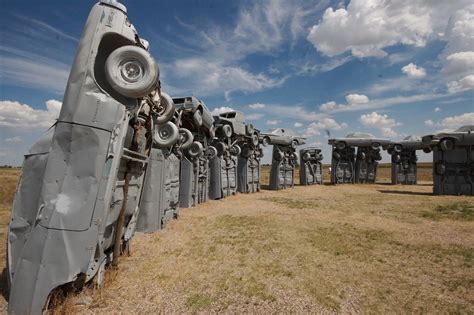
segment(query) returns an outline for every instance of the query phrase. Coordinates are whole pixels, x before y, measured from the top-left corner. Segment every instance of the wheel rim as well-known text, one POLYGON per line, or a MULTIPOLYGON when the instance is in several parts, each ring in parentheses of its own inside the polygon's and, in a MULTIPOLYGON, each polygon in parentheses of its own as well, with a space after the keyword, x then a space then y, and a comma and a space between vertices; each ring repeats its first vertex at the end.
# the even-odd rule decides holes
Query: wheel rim
POLYGON ((135 83, 137 82, 143 77, 144 73, 144 69, 142 64, 136 60, 125 60, 119 65, 121 75, 124 80, 130 83, 135 83))
POLYGON ((167 128, 163 128, 158 131, 159 137, 163 139, 168 139, 170 137, 171 133, 169 129, 167 128))

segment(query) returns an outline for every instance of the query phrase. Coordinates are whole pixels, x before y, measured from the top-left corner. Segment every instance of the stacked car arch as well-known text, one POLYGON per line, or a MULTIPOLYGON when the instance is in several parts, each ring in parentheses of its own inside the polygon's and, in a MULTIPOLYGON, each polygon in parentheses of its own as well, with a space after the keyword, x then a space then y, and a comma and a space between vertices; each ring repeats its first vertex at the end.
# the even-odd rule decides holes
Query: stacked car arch
MULTIPOLYGON (((71 71, 59 119, 25 155, 21 178, 16 191, 9 228, 7 252, 8 282, 10 286, 9 313, 40 313, 48 306, 51 296, 66 289, 79 288, 90 282, 100 287, 106 266, 117 266, 119 255, 130 254, 130 243, 135 231, 154 232, 165 227, 170 220, 179 216, 179 208, 193 207, 210 199, 221 199, 236 193, 254 193, 260 191, 262 146, 273 145, 269 189, 278 190, 293 187, 295 168, 300 160, 300 185, 323 184, 321 148, 304 148, 297 154, 297 147, 305 143, 305 138, 295 136, 289 129, 279 128, 263 134, 246 120, 242 112, 230 111, 213 117, 204 102, 193 96, 172 98, 161 90, 158 66, 149 52, 148 42, 138 36, 136 29, 128 20, 126 7, 112 0, 102 0, 93 7, 86 23, 71 71)), ((382 147, 392 155, 392 183, 416 184, 416 150, 434 151, 434 194, 474 194, 474 126, 466 126, 452 133, 444 133, 394 142, 359 133, 328 140, 332 146, 331 183, 375 183, 382 147)))

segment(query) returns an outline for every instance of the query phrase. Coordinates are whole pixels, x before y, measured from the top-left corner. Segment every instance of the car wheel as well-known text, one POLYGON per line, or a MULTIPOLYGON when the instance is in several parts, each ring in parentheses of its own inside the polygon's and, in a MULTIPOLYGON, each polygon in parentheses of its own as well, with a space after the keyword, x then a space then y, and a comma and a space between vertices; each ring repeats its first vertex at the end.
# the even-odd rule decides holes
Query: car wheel
POLYGON ((202 126, 203 121, 202 114, 200 111, 201 110, 196 110, 193 114, 193 121, 195 125, 199 127, 202 126))
POLYGON ((440 163, 436 165, 436 173, 439 175, 444 175, 446 172, 446 167, 445 165, 440 163))
POLYGON ((263 137, 262 141, 262 145, 265 146, 269 145, 270 143, 270 138, 268 137, 263 137))
POLYGON ((376 150, 380 147, 380 143, 376 142, 375 142, 371 144, 371 148, 374 150, 376 150))
POLYGON ((182 149, 186 149, 190 147, 193 142, 194 138, 193 134, 187 129, 183 128, 179 128, 179 130, 181 146, 182 149))
POLYGON ((217 142, 213 144, 213 147, 215 147, 217 151, 217 155, 219 156, 223 155, 226 150, 226 146, 225 143, 221 142, 217 142))
POLYGON ((363 160, 367 157, 366 156, 365 152, 359 152, 358 154, 358 158, 362 160, 363 160))
POLYGON ((241 148, 237 145, 235 145, 230 148, 230 153, 233 155, 238 156, 241 152, 241 148))
POLYGON ((170 147, 176 143, 179 139, 180 134, 177 126, 171 122, 167 122, 167 123, 159 125, 156 125, 154 135, 154 141, 159 148, 166 148, 170 147))
POLYGON ((187 152, 189 157, 194 158, 200 156, 203 152, 204 151, 203 146, 200 142, 194 141, 188 149, 187 152))
POLYGON ((212 159, 215 158, 218 154, 218 152, 216 148, 212 146, 209 146, 206 152, 208 159, 212 159))
POLYGON ((443 151, 449 151, 453 149, 454 149, 454 141, 451 139, 444 139, 440 142, 440 146, 443 151))
POLYGON ((107 81, 115 91, 127 97, 135 98, 139 98, 147 95, 155 89, 159 76, 159 69, 154 59, 149 52, 137 46, 126 45, 114 50, 107 59, 105 65, 105 75, 107 81))
POLYGON ((333 158, 337 159, 335 160, 340 160, 341 158, 341 154, 338 152, 333 152, 333 158))
POLYGON ((296 140, 292 140, 291 145, 292 148, 295 149, 296 149, 298 145, 298 141, 296 140))
POLYGON ((175 112, 176 107, 172 99, 169 95, 165 93, 161 93, 161 96, 159 104, 157 114, 158 112, 158 117, 156 118, 157 124, 162 124, 168 122, 173 116, 175 112))
POLYGON ((302 157, 303 161, 305 161, 305 162, 310 160, 311 156, 310 153, 306 152, 307 153, 304 153, 302 157))
POLYGON ((427 154, 431 153, 431 149, 429 148, 423 148, 423 152, 427 154))
POLYGON ((226 124, 221 127, 222 133, 226 138, 230 138, 232 135, 233 131, 231 126, 227 124, 226 124))
POLYGON ((399 144, 395 144, 393 147, 393 152, 398 153, 402 152, 402 146, 399 144))
POLYGON ((257 134, 255 133, 253 134, 252 134, 251 138, 251 142, 254 147, 258 146, 259 140, 259 138, 257 134))
POLYGON ((399 163, 401 159, 400 155, 396 154, 394 155, 392 155, 392 163, 399 163))
POLYGON ((275 151, 273 155, 274 159, 279 162, 279 161, 283 160, 284 156, 283 152, 281 151, 275 151))
POLYGON ((335 146, 338 150, 342 150, 346 147, 346 143, 344 142, 337 142, 335 146))
POLYGON ((246 128, 247 135, 252 135, 254 132, 254 128, 252 124, 248 124, 247 123, 246 128))

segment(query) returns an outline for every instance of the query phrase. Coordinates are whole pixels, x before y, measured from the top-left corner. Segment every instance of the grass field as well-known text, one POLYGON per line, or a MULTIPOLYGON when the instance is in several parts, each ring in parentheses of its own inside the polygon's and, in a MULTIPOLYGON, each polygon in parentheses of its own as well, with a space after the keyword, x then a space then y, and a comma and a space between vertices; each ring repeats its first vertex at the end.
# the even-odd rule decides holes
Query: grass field
MULTIPOLYGON (((212 201, 191 209, 182 209, 180 219, 172 221, 164 231, 152 234, 136 234, 132 244, 132 256, 121 258, 118 272, 109 270, 104 287, 99 290, 86 289, 78 296, 73 296, 56 310, 59 312, 102 313, 151 313, 162 312, 183 313, 208 312, 255 313, 281 312, 370 313, 474 313, 474 202, 472 197, 432 196, 430 180, 431 168, 422 166, 419 171, 420 186, 393 186, 388 184, 390 174, 388 168, 380 167, 380 185, 354 185, 297 187, 283 191, 264 191, 251 195, 240 194, 220 201, 212 201), (87 299, 91 302, 79 306, 75 301, 87 299)), ((4 239, 13 194, 19 171, 3 170, 0 176, 1 235, 4 239)), ((0 242, 0 253, 4 259, 4 242, 0 242)), ((5 307, 7 301, 1 300, 0 305, 5 307)), ((266 173, 264 184, 269 180, 266 173)))

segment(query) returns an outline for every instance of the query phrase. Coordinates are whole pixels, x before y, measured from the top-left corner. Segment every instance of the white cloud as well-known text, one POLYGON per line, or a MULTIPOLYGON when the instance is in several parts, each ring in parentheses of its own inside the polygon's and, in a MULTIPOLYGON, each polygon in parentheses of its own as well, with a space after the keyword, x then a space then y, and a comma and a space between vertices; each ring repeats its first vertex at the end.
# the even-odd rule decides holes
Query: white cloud
POLYGON ((304 125, 302 123, 296 122, 294 124, 295 129, 296 128, 300 128, 304 125))
POLYGON ((434 122, 430 119, 426 120, 424 122, 426 126, 433 126, 434 124, 434 122))
POLYGON ((261 109, 265 108, 265 104, 259 103, 255 103, 253 104, 249 104, 248 106, 249 108, 254 110, 261 109))
MULTIPOLYGON (((449 1, 405 0, 394 1, 374 0, 352 0, 346 8, 342 7, 338 9, 328 8, 319 23, 312 27, 307 38, 313 44, 316 49, 329 56, 341 54, 347 51, 351 51, 352 55, 359 57, 367 57, 371 56, 380 57, 387 55, 383 48, 397 44, 402 44, 423 47, 431 37, 436 37, 438 33, 442 33, 446 28, 450 16, 459 9, 463 9, 469 4, 469 0, 449 1)), ((469 28, 467 24, 458 23, 456 32, 469 28)), ((469 17, 465 12, 459 16, 458 20, 469 21, 469 17)))
POLYGON ((282 122, 279 120, 267 120, 266 123, 268 125, 276 125, 282 122))
POLYGON ((369 99, 366 95, 356 94, 350 94, 345 96, 346 104, 337 104, 337 103, 333 101, 327 102, 321 105, 320 108, 321 111, 331 112, 332 111, 343 111, 348 108, 352 108, 356 109, 361 106, 365 106, 369 103, 369 99))
POLYGON ((303 136, 305 137, 309 137, 316 136, 321 134, 321 130, 339 130, 345 128, 347 128, 347 124, 345 123, 338 124, 333 118, 325 117, 327 118, 323 118, 318 121, 310 123, 306 129, 305 130, 303 136))
POLYGON ((451 54, 446 57, 446 65, 443 70, 444 74, 451 75, 462 74, 469 71, 473 72, 474 66, 474 51, 464 51, 451 54))
POLYGON ((422 78, 426 76, 426 72, 424 68, 418 66, 412 63, 409 63, 409 64, 401 68, 401 71, 409 77, 409 78, 418 79, 422 78))
POLYGON ((457 93, 466 91, 474 89, 474 75, 468 75, 457 81, 453 81, 447 84, 448 92, 451 93, 457 93))
POLYGON ((18 143, 22 142, 22 138, 18 136, 16 136, 11 138, 7 138, 3 141, 7 142, 12 143, 18 143))
POLYGON ((345 96, 345 98, 348 105, 352 105, 365 104, 369 102, 369 98, 365 95, 355 94, 350 94, 345 96))
POLYGON ((464 6, 462 6, 450 16, 449 22, 446 28, 445 39, 448 43, 443 55, 448 56, 455 53, 473 51, 474 31, 474 10, 474 5, 471 0, 466 2, 462 1, 457 1, 464 6))
POLYGON ((395 119, 390 118, 385 114, 381 115, 376 112, 373 112, 369 114, 361 115, 359 121, 365 126, 375 128, 380 130, 383 136, 394 137, 398 136, 397 132, 393 128, 400 125, 395 119))
POLYGON ((435 107, 434 110, 434 112, 438 112, 442 110, 441 109, 440 107, 435 107))
POLYGON ((213 116, 217 116, 223 113, 231 111, 233 111, 235 110, 229 107, 223 106, 221 107, 215 108, 215 109, 211 111, 211 113, 213 116))
POLYGON ((53 100, 50 100, 46 102, 47 109, 45 110, 32 108, 31 106, 14 101, 0 101, 0 128, 25 129, 23 130, 42 129, 50 127, 58 117, 61 104, 61 102, 53 100))
POLYGON ((443 119, 440 123, 441 126, 445 128, 452 129, 456 129, 462 126, 467 125, 474 125, 474 112, 470 112, 457 116, 447 117, 443 119))

